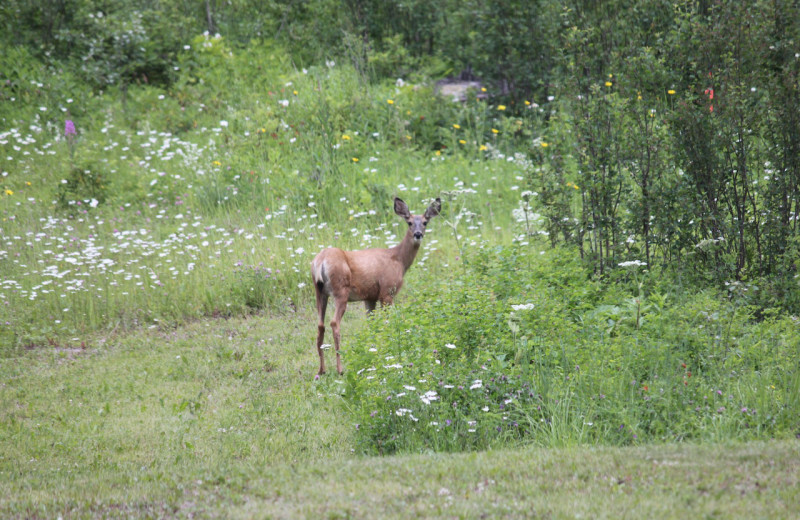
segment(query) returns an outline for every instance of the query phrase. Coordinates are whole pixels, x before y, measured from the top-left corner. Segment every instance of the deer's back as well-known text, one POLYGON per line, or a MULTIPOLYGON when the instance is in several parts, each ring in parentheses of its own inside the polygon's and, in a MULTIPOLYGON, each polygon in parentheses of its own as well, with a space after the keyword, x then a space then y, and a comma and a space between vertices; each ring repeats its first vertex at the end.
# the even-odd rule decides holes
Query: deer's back
POLYGON ((347 251, 337 248, 331 248, 321 251, 312 262, 312 277, 319 288, 322 283, 321 290, 327 294, 335 296, 338 291, 347 291, 347 296, 349 301, 379 300, 389 291, 396 292, 402 284, 403 272, 402 264, 395 258, 388 249, 373 249, 354 251, 347 251))

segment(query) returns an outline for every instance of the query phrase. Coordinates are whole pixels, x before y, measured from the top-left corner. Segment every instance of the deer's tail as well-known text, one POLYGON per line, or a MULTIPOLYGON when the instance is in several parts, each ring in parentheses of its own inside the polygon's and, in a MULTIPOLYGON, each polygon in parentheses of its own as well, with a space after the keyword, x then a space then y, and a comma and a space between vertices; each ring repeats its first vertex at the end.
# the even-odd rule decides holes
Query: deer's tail
POLYGON ((314 283, 319 291, 323 291, 324 288, 328 280, 324 260, 313 259, 315 260, 312 263, 312 278, 314 283))

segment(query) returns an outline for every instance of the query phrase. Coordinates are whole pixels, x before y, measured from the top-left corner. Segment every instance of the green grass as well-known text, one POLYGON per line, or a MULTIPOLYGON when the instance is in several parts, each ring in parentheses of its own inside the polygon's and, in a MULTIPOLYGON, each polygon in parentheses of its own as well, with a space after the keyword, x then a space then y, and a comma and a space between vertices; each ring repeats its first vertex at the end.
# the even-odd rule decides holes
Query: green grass
MULTIPOLYGON (((309 308, 294 314, 197 321, 179 328, 94 337, 85 350, 50 347, 22 351, 2 363, 0 395, 0 517, 72 518, 121 516, 183 517, 191 513, 200 517, 353 518, 570 516, 611 517, 790 517, 797 512, 800 448, 794 441, 699 445, 669 444, 628 448, 576 447, 557 449, 519 448, 468 454, 428 454, 369 458, 353 454, 355 426, 340 396, 344 380, 331 374, 315 382, 314 320, 309 308)), ((364 323, 363 311, 354 307, 344 320, 344 345, 364 323)))
POLYGON ((180 59, 180 78, 168 88, 133 84, 124 95, 111 85, 104 94, 43 66, 22 67, 14 92, 2 105, 0 218, 0 517, 348 517, 689 516, 791 516, 797 499, 797 387, 795 318, 757 304, 751 284, 696 288, 668 269, 616 269, 604 281, 590 275, 575 249, 548 247, 559 227, 576 225, 582 197, 569 157, 545 179, 546 159, 572 154, 556 134, 547 138, 546 111, 505 112, 489 102, 451 103, 435 97, 429 85, 363 81, 350 64, 294 70, 285 52, 266 43, 231 50, 222 39, 200 37, 180 59), (438 195, 444 202, 393 311, 366 321, 359 305, 350 306, 343 325, 345 378, 329 375, 317 380, 316 332, 308 265, 323 246, 360 249, 397 243, 405 230, 390 208, 393 196, 402 196, 416 212, 438 195), (436 389, 441 397, 416 426, 398 408, 401 397, 421 410, 420 393, 436 389), (407 362, 402 374, 368 380, 375 355, 407 362), (447 442, 430 443, 442 421, 461 421, 447 442), (79 130, 73 144, 62 136, 67 116, 79 130), (370 459, 362 453, 385 452, 387 438, 400 455, 370 459), (454 342, 446 357, 434 351, 454 342), (661 444, 688 439, 704 444, 661 444), (444 455, 439 451, 491 451, 444 455), (512 314, 519 303, 534 306, 512 314), (478 433, 480 444, 462 436, 478 433), (533 211, 551 216, 545 223, 533 211))

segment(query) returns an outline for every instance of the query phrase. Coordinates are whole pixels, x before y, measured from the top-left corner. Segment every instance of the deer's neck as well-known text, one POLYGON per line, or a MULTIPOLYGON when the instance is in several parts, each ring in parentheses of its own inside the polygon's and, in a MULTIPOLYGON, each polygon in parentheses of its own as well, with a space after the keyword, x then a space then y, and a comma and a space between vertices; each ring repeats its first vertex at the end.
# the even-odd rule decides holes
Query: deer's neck
POLYGON ((391 248, 396 258, 402 263, 404 272, 412 265, 419 250, 420 246, 420 242, 414 242, 413 235, 411 232, 407 232, 402 241, 397 245, 391 248))

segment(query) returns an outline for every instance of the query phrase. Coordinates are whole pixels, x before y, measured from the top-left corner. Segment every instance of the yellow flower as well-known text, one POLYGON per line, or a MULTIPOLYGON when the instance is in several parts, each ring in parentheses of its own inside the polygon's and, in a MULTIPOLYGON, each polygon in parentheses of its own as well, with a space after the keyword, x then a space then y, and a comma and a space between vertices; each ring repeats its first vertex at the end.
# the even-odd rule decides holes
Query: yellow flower
POLYGON ((261 128, 261 132, 263 133, 267 133, 266 132, 265 128, 261 128))
POLYGON ((11 190, 6 188, 5 190, 5 194, 8 195, 12 195, 15 193, 11 190))
POLYGON ((437 150, 435 153, 436 156, 440 156, 441 155, 441 151, 437 150))
POLYGON ((409 115, 411 115, 411 111, 409 110, 407 110, 406 114, 409 115))
POLYGON ((345 140, 349 140, 351 139, 350 136, 345 134, 346 135, 342 135, 342 139, 345 140))
POLYGON ((295 91, 294 89, 293 93, 296 97, 298 95, 298 91, 296 89, 295 91))
POLYGON ((492 133, 497 134, 499 133, 499 130, 498 130, 494 128, 491 129, 492 133))
POLYGON ((459 143, 462 144, 466 144, 466 141, 462 139, 463 140, 459 140, 459 143))
POLYGON ((359 162, 359 159, 354 157, 353 159, 352 157, 352 161, 355 163, 359 162))
POLYGON ((526 106, 531 104, 531 102, 527 100, 524 101, 524 102, 526 106))
POLYGON ((408 135, 405 136, 407 140, 411 140, 412 138, 412 136, 408 135))
POLYGON ((488 149, 486 145, 481 145, 479 148, 480 151, 486 151, 488 149))
POLYGON ((387 103, 391 105, 395 103, 394 102, 392 99, 388 99, 387 102, 387 103))
POLYGON ((671 89, 666 92, 670 95, 674 95, 676 92, 675 90, 671 89))
POLYGON ((456 124, 454 124, 452 125, 454 129, 459 129, 461 128, 460 125, 456 124))
POLYGON ((610 78, 613 78, 613 74, 608 74, 609 79, 610 78))
POLYGON ((26 181, 26 185, 29 186, 31 186, 31 182, 30 181, 26 181))
POLYGON ((497 109, 501 111, 504 111, 506 108, 506 106, 504 105, 498 105, 497 109))
POLYGON ((541 146, 545 148, 549 146, 549 143, 545 142, 541 142, 541 146))
POLYGON ((216 166, 221 166, 221 162, 216 160, 211 163, 216 166))
POLYGON ((637 100, 642 100, 642 97, 640 92, 637 92, 637 100))
POLYGON ((481 92, 485 92, 488 90, 484 87, 481 87, 481 92))
POLYGON ((608 81, 606 81, 605 84, 606 87, 611 87, 613 85, 612 82, 608 81))

